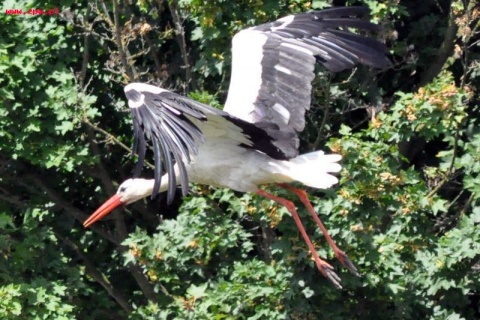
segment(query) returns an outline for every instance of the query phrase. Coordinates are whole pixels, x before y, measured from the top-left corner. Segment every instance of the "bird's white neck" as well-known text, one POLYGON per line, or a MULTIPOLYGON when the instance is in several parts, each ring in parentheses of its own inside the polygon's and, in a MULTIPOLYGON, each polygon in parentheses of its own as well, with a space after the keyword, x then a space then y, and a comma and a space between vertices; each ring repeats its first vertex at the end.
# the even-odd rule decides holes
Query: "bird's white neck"
MULTIPOLYGON (((118 189, 117 193, 120 197, 122 203, 129 204, 139 200, 143 198, 151 196, 153 191, 154 183, 154 179, 133 178, 127 180, 122 183, 118 189)), ((166 174, 162 176, 159 192, 160 193, 168 190, 168 175, 166 174)))

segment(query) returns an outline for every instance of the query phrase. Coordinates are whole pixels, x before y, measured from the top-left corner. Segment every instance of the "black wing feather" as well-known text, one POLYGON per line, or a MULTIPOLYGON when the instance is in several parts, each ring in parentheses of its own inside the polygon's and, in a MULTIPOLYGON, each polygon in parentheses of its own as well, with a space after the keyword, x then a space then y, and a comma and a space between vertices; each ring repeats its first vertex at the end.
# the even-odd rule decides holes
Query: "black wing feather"
POLYGON ((324 10, 287 16, 276 21, 253 27, 237 34, 233 41, 232 81, 224 111, 255 124, 275 123, 282 131, 289 132, 293 138, 289 141, 282 141, 282 145, 291 148, 298 143, 298 133, 304 129, 305 123, 304 113, 310 108, 311 98, 311 85, 314 78, 314 63, 318 62, 331 72, 338 72, 360 63, 383 69, 389 66, 388 51, 384 44, 372 38, 365 36, 364 32, 378 32, 381 28, 369 21, 369 9, 365 7, 337 7, 324 10), (251 60, 260 65, 250 67, 251 60), (246 92, 242 87, 246 87, 250 90, 246 92), (247 74, 246 69, 254 71, 247 74), (354 33, 353 29, 363 34, 354 33), (255 86, 248 84, 253 82, 255 86))
POLYGON ((198 145, 204 138, 199 128, 188 119, 185 115, 191 116, 200 120, 205 119, 205 115, 200 111, 176 100, 174 94, 149 85, 135 84, 137 87, 127 87, 125 92, 131 106, 134 134, 134 143, 133 150, 139 157, 134 173, 137 177, 141 171, 145 157, 147 140, 152 142, 154 157, 154 186, 152 194, 152 198, 158 194, 161 183, 163 168, 168 175, 168 189, 167 202, 171 203, 174 197, 177 183, 174 164, 177 163, 182 191, 184 195, 188 193, 188 177, 184 162, 190 162, 192 156, 198 154, 198 145))
POLYGON ((135 167, 134 172, 134 176, 135 178, 140 176, 145 158, 146 150, 146 144, 144 134, 142 134, 140 126, 138 121, 133 121, 134 137, 134 143, 132 149, 133 153, 138 155, 138 160, 135 167))
MULTIPOLYGON (((154 185, 152 193, 152 198, 154 198, 158 192, 158 191, 160 187, 162 176, 162 163, 167 160, 161 158, 163 151, 160 146, 160 142, 159 139, 153 139, 152 141, 154 152, 154 185)), ((171 177, 169 182, 173 180, 171 177)))

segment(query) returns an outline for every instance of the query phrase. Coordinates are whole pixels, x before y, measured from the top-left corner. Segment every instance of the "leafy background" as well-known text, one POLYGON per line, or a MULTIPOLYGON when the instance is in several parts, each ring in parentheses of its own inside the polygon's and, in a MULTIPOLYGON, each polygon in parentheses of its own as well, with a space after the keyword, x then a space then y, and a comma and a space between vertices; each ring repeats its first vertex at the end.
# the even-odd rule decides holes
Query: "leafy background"
MULTIPOLYGON (((479 44, 480 8, 475 0, 389 1, 224 0, 62 1, 6 0, 0 15, 0 290, 0 318, 6 319, 275 319, 478 319, 480 315, 480 138, 477 88, 480 80, 479 44), (303 219, 321 255, 331 262, 341 277, 344 290, 335 289, 319 274, 287 211, 254 195, 195 185, 192 194, 168 207, 163 196, 132 205, 86 230, 80 223, 115 190, 119 183, 130 177, 135 160, 130 155, 132 132, 122 87, 132 81, 151 82, 221 108, 228 88, 231 37, 239 30, 292 13, 344 4, 369 6, 373 20, 385 28, 379 36, 390 48, 393 65, 386 71, 360 67, 334 76, 319 67, 307 127, 302 134, 302 151, 328 149, 343 155, 340 185, 328 191, 309 190, 312 201, 339 245, 347 252, 364 276, 357 278, 340 267, 310 219, 303 219), (8 15, 5 9, 59 9, 59 16, 8 15)), ((150 168, 145 168, 144 177, 151 177, 150 168)), ((269 191, 291 197, 272 187, 269 191)), ((309 216, 299 205, 301 216, 309 216)))

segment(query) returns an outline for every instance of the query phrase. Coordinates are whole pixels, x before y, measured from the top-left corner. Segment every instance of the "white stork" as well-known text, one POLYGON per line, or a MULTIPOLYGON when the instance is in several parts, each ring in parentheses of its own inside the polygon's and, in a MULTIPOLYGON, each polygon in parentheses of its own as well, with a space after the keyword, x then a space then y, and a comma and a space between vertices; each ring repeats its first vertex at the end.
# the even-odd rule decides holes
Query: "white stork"
POLYGON ((147 142, 153 145, 155 167, 153 180, 130 178, 121 184, 116 194, 108 200, 83 223, 86 228, 121 205, 126 205, 148 196, 156 196, 159 192, 168 191, 168 203, 172 202, 177 184, 182 186, 183 195, 187 195, 189 182, 229 188, 243 192, 253 192, 272 200, 286 207, 291 214, 314 259, 319 271, 337 287, 341 288, 339 279, 331 265, 320 259, 300 220, 294 204, 290 201, 262 190, 259 186, 272 183, 297 194, 323 233, 338 259, 355 275, 359 273, 346 254, 335 245, 311 204, 305 191, 293 187, 286 184, 296 181, 313 188, 326 189, 339 181, 332 173, 340 172, 341 166, 337 163, 342 157, 336 154, 325 155, 322 150, 300 155, 298 133, 304 129, 305 123, 304 115, 311 102, 311 84, 314 77, 314 66, 317 61, 330 71, 337 72, 361 63, 378 68, 386 68, 389 64, 387 47, 375 40, 353 33, 351 29, 363 31, 378 31, 379 27, 369 22, 369 10, 362 7, 341 7, 287 16, 276 21, 240 31, 233 39, 231 81, 224 112, 155 86, 141 83, 131 83, 124 88, 132 116, 134 133, 134 151, 139 157, 134 176, 138 178, 144 161, 147 142))

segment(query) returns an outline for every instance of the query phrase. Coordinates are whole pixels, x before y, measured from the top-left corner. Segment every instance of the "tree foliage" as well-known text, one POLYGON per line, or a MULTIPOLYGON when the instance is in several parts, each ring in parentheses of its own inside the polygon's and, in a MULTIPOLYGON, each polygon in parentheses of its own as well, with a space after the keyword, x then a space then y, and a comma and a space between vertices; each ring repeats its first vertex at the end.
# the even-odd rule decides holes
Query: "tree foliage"
MULTIPOLYGON (((479 46, 480 8, 475 0, 434 1, 382 0, 337 1, 275 0, 209 1, 188 0, 142 1, 64 1, 6 0, 2 6, 0 39, 0 318, 4 319, 282 319, 476 319, 480 317, 480 144, 478 90, 480 79, 479 46), (131 174, 135 159, 130 156, 131 126, 122 90, 126 83, 134 81, 151 82, 220 108, 225 99, 230 69, 230 39, 239 30, 293 13, 335 5, 362 5, 370 7, 373 20, 385 29, 378 37, 389 45, 393 65, 387 71, 360 67, 333 76, 319 66, 301 150, 329 149, 343 156, 340 185, 328 191, 309 190, 313 204, 341 248, 345 250, 362 273, 361 279, 347 273, 336 260, 301 205, 299 211, 319 251, 340 274, 344 289, 336 290, 319 274, 287 211, 253 194, 242 194, 195 184, 190 195, 167 206, 163 195, 128 207, 86 230, 80 223, 131 174), (59 9, 59 15, 6 14, 7 9, 59 9)), ((268 187, 271 191, 290 198, 284 191, 268 187)), ((144 176, 151 177, 151 167, 144 168, 144 176)))

